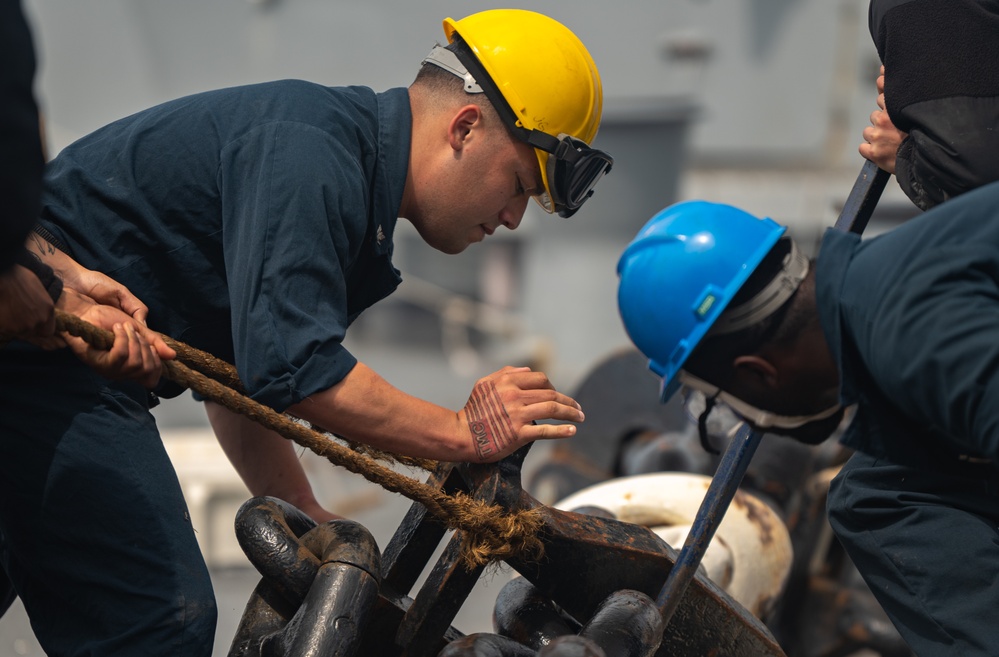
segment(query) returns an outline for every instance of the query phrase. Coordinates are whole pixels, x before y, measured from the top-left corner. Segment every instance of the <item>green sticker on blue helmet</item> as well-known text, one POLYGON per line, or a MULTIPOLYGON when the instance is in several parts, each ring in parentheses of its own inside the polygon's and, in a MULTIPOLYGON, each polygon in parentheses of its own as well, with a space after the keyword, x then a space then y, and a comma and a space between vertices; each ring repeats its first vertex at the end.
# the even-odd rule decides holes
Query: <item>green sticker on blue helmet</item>
POLYGON ((708 315, 718 299, 716 295, 711 292, 708 292, 697 305, 694 310, 696 315, 703 320, 708 315))

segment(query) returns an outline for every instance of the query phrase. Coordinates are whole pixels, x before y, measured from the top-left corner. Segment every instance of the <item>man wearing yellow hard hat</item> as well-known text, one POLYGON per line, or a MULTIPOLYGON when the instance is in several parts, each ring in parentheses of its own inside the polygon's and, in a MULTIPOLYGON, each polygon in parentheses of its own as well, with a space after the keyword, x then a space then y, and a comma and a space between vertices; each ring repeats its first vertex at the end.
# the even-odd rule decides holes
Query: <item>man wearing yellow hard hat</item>
MULTIPOLYGON (((405 455, 450 461, 492 462, 537 439, 570 437, 584 416, 576 401, 556 391, 544 373, 511 366, 479 379, 464 409, 447 409, 406 394, 352 356, 341 344, 350 324, 363 310, 395 291, 402 278, 391 262, 397 218, 407 219, 432 248, 455 254, 501 228, 516 229, 532 196, 549 212, 568 217, 579 210, 613 160, 590 146, 600 123, 603 93, 597 68, 580 40, 557 20, 525 10, 494 10, 443 23, 448 45, 431 50, 411 87, 377 92, 366 87, 330 87, 290 80, 213 91, 178 99, 119 120, 68 146, 48 167, 42 213, 32 241, 38 256, 66 280, 87 271, 103 272, 121 285, 96 299, 107 304, 134 294, 148 311, 149 327, 234 363, 245 387, 256 400, 358 442, 405 455)), ((214 596, 179 486, 148 409, 158 399, 180 393, 161 383, 153 395, 133 383, 102 380, 66 350, 46 352, 16 341, 0 352, 0 496, 3 563, 48 654, 210 655, 216 623, 214 596)), ((317 503, 290 442, 217 405, 206 403, 209 420, 252 494, 283 498, 320 522, 334 516, 317 503)))

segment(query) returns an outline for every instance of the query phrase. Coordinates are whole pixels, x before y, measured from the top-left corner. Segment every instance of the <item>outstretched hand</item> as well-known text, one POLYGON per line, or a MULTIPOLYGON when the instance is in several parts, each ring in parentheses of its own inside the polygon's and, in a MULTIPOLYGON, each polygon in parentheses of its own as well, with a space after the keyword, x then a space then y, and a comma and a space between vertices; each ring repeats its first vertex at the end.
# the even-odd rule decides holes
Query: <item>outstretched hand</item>
POLYGON ((571 424, 535 424, 540 420, 559 420, 567 422, 582 422, 584 418, 581 408, 575 400, 555 390, 545 374, 526 367, 506 367, 477 382, 466 405, 459 413, 459 418, 467 425, 471 441, 479 462, 494 462, 510 454, 526 444, 539 439, 567 438, 575 434, 577 428, 571 424))
POLYGON ((883 65, 877 81, 878 96, 876 101, 879 109, 871 113, 870 121, 872 125, 865 128, 863 132, 864 143, 859 146, 859 151, 862 156, 878 165, 880 169, 895 174, 897 152, 902 142, 908 135, 895 127, 886 109, 884 92, 885 70, 883 65))

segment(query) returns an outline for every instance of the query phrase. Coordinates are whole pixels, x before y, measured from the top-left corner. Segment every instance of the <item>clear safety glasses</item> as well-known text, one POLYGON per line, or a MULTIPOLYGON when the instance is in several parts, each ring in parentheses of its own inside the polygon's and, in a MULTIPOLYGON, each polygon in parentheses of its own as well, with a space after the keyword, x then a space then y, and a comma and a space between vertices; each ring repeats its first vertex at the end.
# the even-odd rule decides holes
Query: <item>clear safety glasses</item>
POLYGON ((682 385, 681 393, 685 412, 695 421, 706 408, 706 401, 709 397, 716 403, 725 405, 735 417, 748 422, 758 429, 776 428, 781 429, 795 429, 810 423, 826 419, 841 411, 842 406, 837 404, 815 414, 804 416, 784 416, 757 408, 738 398, 725 392, 681 369, 678 378, 682 385))
POLYGON ((545 210, 567 218, 573 215, 593 193, 596 184, 612 167, 614 158, 570 135, 560 134, 556 137, 539 130, 526 128, 519 123, 516 115, 488 75, 464 43, 457 43, 454 51, 436 45, 423 61, 437 66, 465 80, 464 88, 467 93, 484 93, 496 110, 505 124, 517 138, 548 154, 546 168, 547 190, 536 197, 545 210))

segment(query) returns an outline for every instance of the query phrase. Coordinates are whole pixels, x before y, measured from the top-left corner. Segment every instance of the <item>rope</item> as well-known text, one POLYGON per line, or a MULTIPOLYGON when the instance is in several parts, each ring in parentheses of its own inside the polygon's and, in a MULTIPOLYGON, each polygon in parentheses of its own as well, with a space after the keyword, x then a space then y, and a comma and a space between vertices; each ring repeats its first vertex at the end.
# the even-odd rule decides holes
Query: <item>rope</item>
MULTIPOLYGON (((508 514, 499 506, 486 504, 464 493, 449 495, 438 488, 419 482, 382 465, 330 439, 323 434, 245 396, 239 379, 232 365, 171 339, 166 342, 179 354, 176 360, 163 361, 163 376, 233 411, 249 418, 342 467, 392 492, 401 494, 425 507, 429 514, 448 528, 462 531, 462 561, 469 570, 515 556, 535 560, 542 556, 543 545, 537 536, 542 524, 541 514, 534 509, 508 514)), ((57 330, 82 338, 95 348, 109 350, 114 340, 113 333, 95 326, 73 315, 56 310, 57 330)))
MULTIPOLYGON (((177 353, 177 359, 192 369, 218 382, 240 394, 245 395, 245 390, 234 366, 225 361, 205 352, 161 334, 165 343, 177 353)), ((397 463, 430 471, 437 466, 436 461, 393 454, 337 436, 349 445, 352 450, 382 461, 397 463)), ((306 423, 319 433, 335 435, 331 432, 312 424, 306 423)), ((305 423, 303 419, 297 421, 305 423)))

